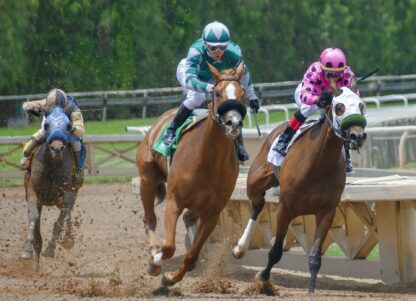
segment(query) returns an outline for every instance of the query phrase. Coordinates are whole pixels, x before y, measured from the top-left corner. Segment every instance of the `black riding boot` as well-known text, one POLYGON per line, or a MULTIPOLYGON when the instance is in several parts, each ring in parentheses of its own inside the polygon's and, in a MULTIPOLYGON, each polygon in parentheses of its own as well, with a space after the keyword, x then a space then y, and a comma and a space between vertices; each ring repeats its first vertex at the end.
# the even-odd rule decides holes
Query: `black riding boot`
POLYGON ((163 143, 169 146, 170 146, 175 138, 177 128, 189 117, 192 112, 192 111, 187 108, 182 104, 181 104, 169 127, 167 128, 165 136, 163 138, 163 143))
POLYGON ((34 150, 36 149, 36 147, 40 145, 43 141, 44 140, 39 140, 34 137, 31 137, 29 145, 26 148, 23 152, 23 155, 20 161, 20 167, 22 170, 26 170, 29 168, 30 164, 30 159, 34 150))
POLYGON ((279 138, 278 142, 277 143, 273 149, 274 150, 281 154, 283 156, 287 155, 286 154, 286 149, 289 143, 293 136, 296 132, 296 130, 294 130, 289 126, 286 127, 286 128, 279 138))
POLYGON ((349 144, 345 143, 344 146, 345 155, 345 159, 346 173, 349 174, 353 174, 355 173, 353 169, 352 163, 350 159, 350 149, 349 144))
POLYGON ((240 133, 237 138, 236 140, 237 150, 238 157, 239 161, 245 161, 249 160, 249 156, 244 146, 242 133, 240 130, 240 133))
POLYGON ((75 185, 78 186, 82 185, 84 179, 84 175, 83 168, 81 165, 81 151, 73 151, 74 162, 75 166, 75 173, 74 175, 75 185))

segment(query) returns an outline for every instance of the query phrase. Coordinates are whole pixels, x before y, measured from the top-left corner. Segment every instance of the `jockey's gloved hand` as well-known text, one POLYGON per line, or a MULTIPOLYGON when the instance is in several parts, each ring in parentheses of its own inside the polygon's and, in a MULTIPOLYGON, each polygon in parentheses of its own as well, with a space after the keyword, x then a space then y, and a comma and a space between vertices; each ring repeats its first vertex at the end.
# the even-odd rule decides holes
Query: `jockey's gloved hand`
POLYGON ((333 95, 331 92, 327 91, 323 91, 321 95, 316 101, 316 105, 320 108, 326 108, 327 106, 331 105, 333 97, 333 95))
POLYGON ((256 97, 255 99, 251 99, 249 104, 251 109, 252 114, 253 113, 257 113, 258 112, 260 107, 259 102, 259 101, 256 97))
POLYGON ((29 113, 38 117, 42 115, 43 113, 41 109, 36 107, 34 108, 29 110, 28 113, 29 113))
POLYGON ((208 84, 206 88, 206 93, 212 93, 213 91, 214 85, 210 84, 208 84))

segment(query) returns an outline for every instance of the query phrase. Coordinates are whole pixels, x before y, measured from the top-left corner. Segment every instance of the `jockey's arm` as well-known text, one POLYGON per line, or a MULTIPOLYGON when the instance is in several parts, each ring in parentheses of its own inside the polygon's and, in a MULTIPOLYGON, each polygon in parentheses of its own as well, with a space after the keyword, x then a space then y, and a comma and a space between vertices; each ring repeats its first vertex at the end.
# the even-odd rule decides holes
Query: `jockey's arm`
POLYGON ((42 99, 40 100, 28 101, 23 103, 22 107, 25 112, 33 114, 37 116, 44 115, 47 110, 46 109, 46 99, 42 99))
POLYGON ((347 87, 351 88, 352 91, 359 96, 360 96, 360 92, 358 88, 357 81, 354 73, 350 67, 348 65, 344 71, 344 78, 348 81, 346 85, 347 87))
POLYGON ((244 71, 243 75, 240 80, 240 83, 243 85, 245 90, 246 96, 249 100, 258 99, 258 98, 256 95, 253 84, 251 80, 250 74, 247 66, 244 63, 244 71))
POLYGON ((75 137, 80 138, 84 135, 85 131, 84 127, 83 118, 82 114, 79 108, 76 108, 71 114, 71 122, 73 127, 73 131, 72 133, 75 137))
POLYGON ((198 74, 200 69, 200 65, 203 59, 202 54, 195 48, 191 47, 188 52, 186 63, 186 67, 185 71, 186 77, 186 86, 188 89, 200 92, 210 93, 213 89, 213 85, 203 81, 199 79, 198 74))

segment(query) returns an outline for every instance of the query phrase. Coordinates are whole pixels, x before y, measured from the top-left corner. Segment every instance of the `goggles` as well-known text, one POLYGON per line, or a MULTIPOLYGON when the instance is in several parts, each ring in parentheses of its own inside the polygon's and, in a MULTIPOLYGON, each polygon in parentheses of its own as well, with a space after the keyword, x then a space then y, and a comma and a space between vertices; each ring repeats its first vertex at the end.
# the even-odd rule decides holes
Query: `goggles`
POLYGON ((330 78, 340 78, 342 76, 342 72, 326 71, 325 70, 325 75, 330 78))
POLYGON ((228 46, 229 45, 217 45, 213 46, 213 45, 206 44, 207 49, 212 52, 214 52, 218 50, 222 51, 223 53, 225 50, 228 46))

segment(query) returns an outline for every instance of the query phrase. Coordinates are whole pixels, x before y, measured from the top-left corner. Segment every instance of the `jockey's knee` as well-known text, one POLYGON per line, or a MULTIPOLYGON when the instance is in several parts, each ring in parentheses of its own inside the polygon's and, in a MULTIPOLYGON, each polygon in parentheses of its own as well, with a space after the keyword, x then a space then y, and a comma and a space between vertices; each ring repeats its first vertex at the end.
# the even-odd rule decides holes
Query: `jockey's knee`
POLYGON ((71 147, 74 153, 75 152, 80 152, 81 150, 81 141, 79 139, 75 138, 76 139, 71 139, 71 147))

